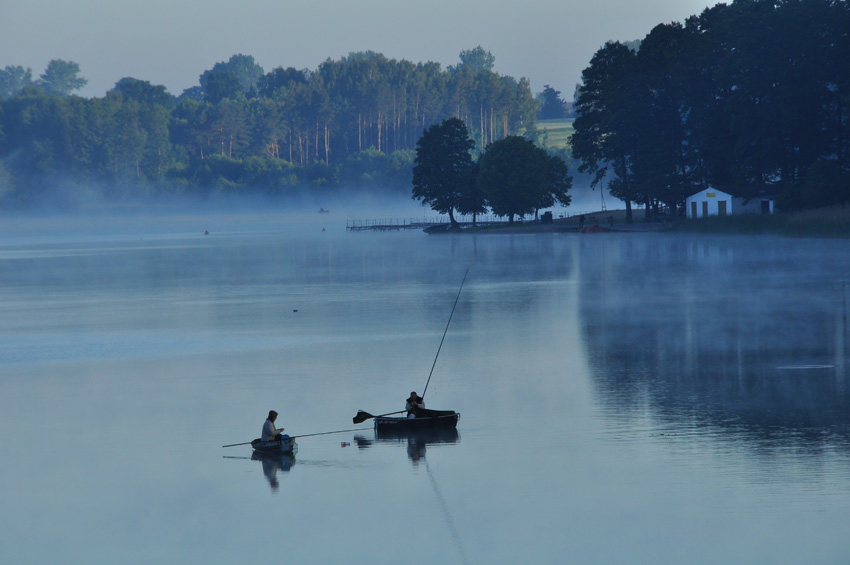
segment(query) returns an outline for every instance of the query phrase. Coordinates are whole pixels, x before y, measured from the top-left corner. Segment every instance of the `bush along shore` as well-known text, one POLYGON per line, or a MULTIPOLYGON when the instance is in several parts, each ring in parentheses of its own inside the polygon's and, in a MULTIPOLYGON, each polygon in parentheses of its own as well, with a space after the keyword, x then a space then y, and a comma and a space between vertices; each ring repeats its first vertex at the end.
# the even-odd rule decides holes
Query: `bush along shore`
POLYGON ((749 214, 722 216, 713 216, 697 219, 677 219, 673 224, 673 230, 680 232, 748 234, 766 234, 793 237, 850 238, 850 206, 845 205, 790 213, 779 212, 772 215, 763 215, 749 214))
POLYGON ((517 221, 513 223, 483 224, 474 227, 467 225, 457 230, 449 229, 447 225, 428 230, 432 233, 508 233, 587 232, 609 231, 616 232, 665 232, 714 234, 773 235, 789 237, 836 238, 850 238, 850 206, 840 206, 789 213, 779 212, 771 215, 742 214, 693 219, 680 218, 672 219, 645 219, 640 210, 635 211, 633 223, 625 222, 625 210, 609 210, 586 214, 556 219, 549 223, 535 221, 517 221))

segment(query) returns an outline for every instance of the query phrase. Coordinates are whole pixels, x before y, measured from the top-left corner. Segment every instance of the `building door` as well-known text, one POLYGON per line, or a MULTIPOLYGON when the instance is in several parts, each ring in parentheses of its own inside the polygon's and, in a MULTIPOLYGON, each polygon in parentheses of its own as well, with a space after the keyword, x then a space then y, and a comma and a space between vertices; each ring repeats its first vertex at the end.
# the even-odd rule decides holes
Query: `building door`
POLYGON ((690 213, 691 218, 696 218, 697 216, 697 203, 692 201, 691 204, 691 215, 690 213))
POLYGON ((717 202, 718 208, 718 215, 721 216, 725 216, 727 213, 727 202, 725 201, 719 201, 717 202))
POLYGON ((702 217, 706 217, 709 215, 708 202, 703 201, 705 202, 702 202, 702 217))
POLYGON ((761 203, 761 213, 765 215, 769 215, 770 213, 770 201, 768 200, 762 200, 761 203))

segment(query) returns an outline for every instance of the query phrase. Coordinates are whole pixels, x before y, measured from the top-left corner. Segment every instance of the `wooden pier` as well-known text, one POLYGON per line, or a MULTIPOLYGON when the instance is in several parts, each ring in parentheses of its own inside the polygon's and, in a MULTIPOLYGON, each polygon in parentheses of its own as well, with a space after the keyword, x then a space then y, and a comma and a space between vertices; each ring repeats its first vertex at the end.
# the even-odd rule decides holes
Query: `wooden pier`
POLYGON ((450 224, 448 218, 391 218, 389 219, 346 220, 346 229, 349 231, 384 231, 408 229, 424 229, 430 227, 450 224))
MULTIPOLYGON (((346 224, 347 231, 390 231, 408 229, 425 229, 431 227, 443 226, 447 227, 450 223, 448 216, 439 216, 430 218, 394 218, 372 219, 347 219, 346 224)), ((508 217, 489 215, 478 215, 474 224, 478 226, 493 225, 509 225, 508 217)), ((462 227, 468 227, 473 225, 472 216, 456 215, 456 222, 462 227)), ((514 225, 520 226, 537 223, 535 219, 530 220, 523 216, 515 218, 514 225)), ((568 214, 559 215, 559 221, 580 215, 580 213, 568 214)), ((596 217, 590 215, 590 221, 595 223, 596 217)))

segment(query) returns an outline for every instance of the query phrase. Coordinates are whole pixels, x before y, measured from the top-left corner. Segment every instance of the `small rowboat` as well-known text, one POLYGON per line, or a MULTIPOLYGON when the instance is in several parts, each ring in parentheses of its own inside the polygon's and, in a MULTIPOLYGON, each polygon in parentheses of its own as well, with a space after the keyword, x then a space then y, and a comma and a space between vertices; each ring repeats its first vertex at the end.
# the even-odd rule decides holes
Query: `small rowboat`
POLYGON ((257 452, 261 454, 275 455, 280 454, 293 454, 297 452, 297 443, 289 436, 285 434, 274 440, 268 440, 256 439, 251 442, 252 448, 257 452))
POLYGON ((422 409, 419 416, 415 418, 394 417, 378 416, 374 418, 374 425, 377 432, 403 433, 420 431, 444 429, 456 429, 460 414, 453 411, 443 411, 422 409))

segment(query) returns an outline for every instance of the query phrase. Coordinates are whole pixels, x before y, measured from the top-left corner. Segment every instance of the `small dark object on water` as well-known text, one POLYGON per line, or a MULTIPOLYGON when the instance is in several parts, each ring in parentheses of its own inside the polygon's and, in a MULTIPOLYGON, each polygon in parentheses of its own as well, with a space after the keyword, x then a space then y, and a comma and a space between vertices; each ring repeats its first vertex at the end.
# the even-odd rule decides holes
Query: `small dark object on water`
POLYGON ((609 228, 600 226, 598 224, 594 224, 594 225, 587 227, 582 228, 578 231, 581 233, 596 233, 607 232, 611 231, 609 228))
POLYGON ((297 309, 293 309, 293 313, 297 313, 298 311, 297 309))
POLYGON ((209 232, 206 230, 205 229, 204 235, 207 236, 209 235, 209 232))

